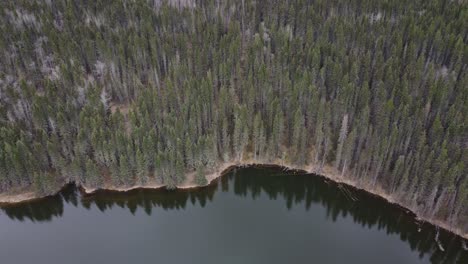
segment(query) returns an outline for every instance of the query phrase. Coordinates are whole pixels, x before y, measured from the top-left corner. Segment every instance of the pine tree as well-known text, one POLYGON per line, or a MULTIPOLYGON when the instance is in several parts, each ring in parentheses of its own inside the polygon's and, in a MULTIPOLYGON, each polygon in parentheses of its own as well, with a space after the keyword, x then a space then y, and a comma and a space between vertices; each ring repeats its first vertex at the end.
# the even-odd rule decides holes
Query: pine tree
POLYGON ((342 154, 344 144, 346 139, 348 126, 348 116, 347 114, 343 116, 342 124, 339 136, 338 143, 337 152, 335 162, 335 167, 338 169, 340 167, 342 154))
POLYGON ((198 185, 202 186, 207 184, 208 182, 205 176, 205 170, 203 166, 199 166, 196 171, 195 182, 198 185))
POLYGON ((137 162, 136 166, 136 170, 139 182, 143 185, 147 182, 148 178, 148 172, 147 163, 143 154, 141 151, 142 150, 138 150, 136 156, 136 160, 137 162))
POLYGON ((85 167, 86 167, 86 179, 85 181, 86 185, 92 188, 97 188, 101 186, 101 180, 100 173, 98 168, 95 164, 91 159, 87 159, 85 167))

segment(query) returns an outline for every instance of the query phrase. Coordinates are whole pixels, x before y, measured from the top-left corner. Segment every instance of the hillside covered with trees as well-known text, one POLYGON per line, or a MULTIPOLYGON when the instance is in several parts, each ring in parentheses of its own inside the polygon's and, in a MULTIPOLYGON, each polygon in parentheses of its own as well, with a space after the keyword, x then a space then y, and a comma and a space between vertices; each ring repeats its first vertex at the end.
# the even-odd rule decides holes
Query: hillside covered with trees
POLYGON ((173 188, 184 181, 187 174, 194 171, 196 184, 206 183, 204 175, 224 163, 248 160, 266 163, 285 162, 301 167, 312 164, 319 174, 326 165, 367 188, 380 187, 401 203, 424 217, 444 222, 468 233, 468 62, 468 6, 465 1, 427 0, 378 1, 296 0, 106 0, 3 0, 0 4, 0 192, 31 189, 40 195, 51 194, 68 181, 92 188, 108 186, 128 186, 157 182, 173 188))

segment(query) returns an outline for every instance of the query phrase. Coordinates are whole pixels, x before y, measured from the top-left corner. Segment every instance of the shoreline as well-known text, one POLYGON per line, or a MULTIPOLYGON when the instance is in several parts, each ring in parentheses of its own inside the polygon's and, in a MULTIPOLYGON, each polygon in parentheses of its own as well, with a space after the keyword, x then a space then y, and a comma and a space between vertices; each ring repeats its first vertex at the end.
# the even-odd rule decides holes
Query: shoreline
MULTIPOLYGON (((393 196, 388 194, 381 188, 367 188, 361 183, 349 178, 343 177, 333 168, 329 166, 325 166, 319 170, 315 165, 309 165, 301 167, 282 162, 277 162, 265 163, 253 160, 244 162, 229 162, 223 163, 212 172, 205 175, 208 184, 202 185, 198 185, 193 182, 195 172, 188 173, 186 180, 175 188, 184 190, 188 189, 201 188, 208 186, 215 180, 225 175, 233 169, 247 167, 273 167, 282 168, 288 171, 296 171, 313 176, 317 176, 333 182, 336 184, 344 184, 348 186, 368 193, 384 200, 389 203, 397 206, 405 210, 413 215, 416 221, 420 221, 429 223, 434 226, 439 227, 468 241, 468 234, 457 228, 452 228, 444 222, 439 220, 427 218, 420 215, 414 210, 399 202, 393 196)), ((15 194, 0 194, 0 206, 6 206, 29 202, 56 195, 62 191, 68 184, 73 184, 73 182, 67 182, 60 188, 50 194, 40 196, 30 190, 15 194)), ((134 190, 141 189, 157 190, 165 187, 167 185, 153 182, 145 185, 138 184, 130 187, 124 187, 106 186, 102 188, 90 188, 80 184, 76 184, 77 188, 85 195, 90 195, 98 191, 104 191, 127 192, 134 190)))

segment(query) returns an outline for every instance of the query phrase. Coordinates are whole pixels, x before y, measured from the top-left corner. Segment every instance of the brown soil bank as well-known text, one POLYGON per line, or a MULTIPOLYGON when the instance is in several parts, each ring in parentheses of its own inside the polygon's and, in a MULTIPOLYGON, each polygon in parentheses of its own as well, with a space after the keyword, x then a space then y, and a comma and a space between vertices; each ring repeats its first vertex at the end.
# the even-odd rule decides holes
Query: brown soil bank
MULTIPOLYGON (((207 180, 207 186, 214 180, 226 174, 235 168, 256 166, 265 167, 277 167, 284 170, 296 171, 302 174, 308 174, 312 176, 317 176, 326 178, 336 183, 345 184, 357 189, 362 190, 384 199, 388 202, 399 206, 413 213, 418 220, 427 222, 444 229, 468 240, 468 233, 460 228, 451 226, 446 222, 436 219, 426 217, 416 213, 414 209, 398 201, 384 190, 378 187, 372 188, 367 187, 363 184, 346 177, 341 176, 334 168, 326 166, 319 169, 314 166, 309 166, 299 167, 281 162, 269 163, 264 163, 253 161, 248 161, 240 163, 232 162, 223 163, 215 170, 205 176, 207 180)), ((8 193, 0 193, 0 205, 5 205, 25 202, 46 197, 43 195, 39 195, 29 189, 24 189, 14 190, 8 193)), ((90 188, 84 185, 77 185, 86 194, 91 194, 99 190, 106 190, 124 192, 130 191, 136 189, 157 189, 165 187, 163 183, 149 182, 144 185, 136 185, 128 187, 123 187, 113 186, 108 184, 103 187, 98 189, 94 188, 90 188)), ((175 188, 182 189, 204 187, 194 183, 194 173, 188 173, 185 181, 175 188)), ((56 191, 45 196, 53 195, 61 191, 61 189, 57 189, 56 191)))

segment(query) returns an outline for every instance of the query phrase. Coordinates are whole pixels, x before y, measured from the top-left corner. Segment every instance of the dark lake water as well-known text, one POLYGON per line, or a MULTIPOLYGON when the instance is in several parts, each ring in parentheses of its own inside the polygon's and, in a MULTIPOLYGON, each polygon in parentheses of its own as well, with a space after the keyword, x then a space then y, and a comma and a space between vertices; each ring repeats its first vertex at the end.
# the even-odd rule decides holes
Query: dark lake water
POLYGON ((441 229, 439 236, 445 251, 441 251, 435 241, 436 228, 428 224, 417 222, 412 215, 399 208, 369 194, 329 182, 318 176, 287 175, 279 169, 250 168, 234 170, 207 187, 198 189, 177 191, 155 190, 137 190, 127 193, 102 192, 89 196, 83 196, 71 185, 58 195, 37 201, 2 208, 0 212, 0 263, 65 263, 236 263, 458 263, 468 263, 468 252, 463 250, 460 238, 441 229))

